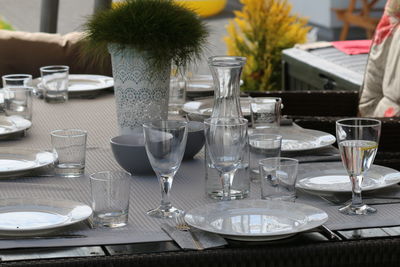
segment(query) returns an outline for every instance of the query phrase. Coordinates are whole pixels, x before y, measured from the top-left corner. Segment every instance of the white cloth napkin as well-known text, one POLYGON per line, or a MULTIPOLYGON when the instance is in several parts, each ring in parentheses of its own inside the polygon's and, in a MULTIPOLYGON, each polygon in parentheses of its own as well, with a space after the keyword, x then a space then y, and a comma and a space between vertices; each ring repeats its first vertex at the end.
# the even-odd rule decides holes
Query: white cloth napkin
MULTIPOLYGON (((179 230, 167 224, 161 224, 161 229, 167 233, 182 249, 187 250, 197 250, 195 243, 191 235, 188 231, 179 230)), ((196 236, 203 249, 205 249, 221 247, 227 245, 226 240, 217 234, 211 233, 196 229, 191 229, 192 234, 196 236)))

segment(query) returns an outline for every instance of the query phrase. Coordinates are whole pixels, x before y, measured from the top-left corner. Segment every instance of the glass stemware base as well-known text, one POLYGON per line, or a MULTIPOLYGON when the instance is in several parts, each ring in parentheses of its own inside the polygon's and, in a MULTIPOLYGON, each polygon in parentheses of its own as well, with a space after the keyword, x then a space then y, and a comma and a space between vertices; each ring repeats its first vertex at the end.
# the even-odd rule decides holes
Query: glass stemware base
POLYGON ((154 209, 147 211, 147 215, 154 217, 161 218, 174 218, 182 211, 176 208, 171 206, 167 207, 160 205, 160 206, 154 209))
POLYGON ((376 213, 377 209, 376 209, 365 204, 360 205, 358 206, 354 206, 351 204, 350 204, 343 207, 339 208, 339 212, 340 212, 347 215, 366 215, 376 213))

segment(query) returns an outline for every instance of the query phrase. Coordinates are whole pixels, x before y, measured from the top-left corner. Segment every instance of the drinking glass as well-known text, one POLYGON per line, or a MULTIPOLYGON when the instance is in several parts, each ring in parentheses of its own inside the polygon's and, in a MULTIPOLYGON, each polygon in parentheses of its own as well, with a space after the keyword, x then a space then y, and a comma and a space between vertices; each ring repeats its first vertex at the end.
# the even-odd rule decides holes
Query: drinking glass
POLYGON ((32 87, 32 75, 28 74, 8 74, 10 75, 6 75, 2 76, 3 88, 14 87, 22 87, 20 86, 27 87, 32 87))
POLYGON ((186 100, 186 83, 184 75, 178 70, 174 67, 170 78, 169 103, 169 107, 168 110, 169 114, 174 115, 178 115, 182 107, 186 100))
POLYGON ((281 135, 269 134, 257 132, 249 133, 249 139, 250 161, 250 178, 252 182, 260 182, 259 162, 261 159, 275 157, 280 157, 281 151, 282 137, 281 135))
POLYGON ((297 178, 298 170, 298 165, 299 163, 297 159, 280 157, 273 157, 260 160, 259 165, 261 180, 261 199, 267 199, 289 201, 295 201, 296 197, 296 193, 295 186, 297 178))
POLYGON ((19 116, 23 118, 32 121, 32 96, 33 88, 24 86, 14 86, 10 87, 4 87, 4 111, 7 116, 19 116))
POLYGON ((68 100, 68 85, 69 67, 61 65, 56 65, 52 66, 46 66, 40 68, 41 76, 41 83, 44 89, 44 98, 46 102, 51 103, 62 103, 68 100))
POLYGON ((64 129, 60 130, 55 130, 51 132, 51 140, 53 148, 53 153, 57 156, 57 160, 55 163, 55 174, 65 177, 80 177, 83 173, 84 175, 86 150, 87 132, 83 130, 77 129, 64 129))
POLYGON ((112 228, 125 226, 128 222, 130 191, 130 185, 132 178, 129 172, 122 171, 102 171, 90 175, 90 179, 92 203, 93 212, 92 221, 93 228, 102 227, 107 227, 112 228))
POLYGON ((235 173, 241 163, 247 143, 247 128, 248 120, 241 118, 211 118, 204 121, 205 125, 206 148, 213 165, 220 173, 223 192, 222 193, 222 200, 231 200, 231 187, 235 173))
POLYGON ((160 206, 147 212, 148 215, 161 218, 172 218, 180 211, 171 205, 169 196, 174 176, 179 168, 183 157, 187 139, 187 121, 176 121, 172 120, 164 121, 159 121, 149 122, 143 124, 146 151, 152 167, 156 174, 161 188, 161 193, 162 197, 160 206))
POLYGON ((361 192, 362 190, 361 186, 363 178, 373 162, 377 152, 381 129, 381 124, 380 120, 361 118, 351 118, 336 121, 336 136, 343 164, 348 173, 352 186, 352 201, 349 205, 339 208, 339 211, 345 214, 352 215, 364 215, 376 212, 376 209, 368 206, 362 202, 361 192))
POLYGON ((250 105, 251 116, 252 128, 259 128, 278 129, 280 125, 281 113, 281 108, 282 102, 281 98, 267 97, 261 98, 253 98, 250 105))

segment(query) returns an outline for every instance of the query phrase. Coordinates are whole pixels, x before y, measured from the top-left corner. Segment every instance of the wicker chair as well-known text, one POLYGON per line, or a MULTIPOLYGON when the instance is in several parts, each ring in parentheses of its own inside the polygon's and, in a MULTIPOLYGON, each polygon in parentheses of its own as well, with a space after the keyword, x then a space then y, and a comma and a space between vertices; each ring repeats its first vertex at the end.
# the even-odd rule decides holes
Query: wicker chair
MULTIPOLYGON (((335 121, 340 118, 347 117, 356 117, 359 97, 357 91, 278 91, 274 92, 250 92, 249 95, 253 97, 280 97, 284 106, 283 110, 283 114, 293 119, 296 123, 305 128, 318 130, 330 133, 335 135, 335 121)), ((375 163, 400 170, 400 144, 399 140, 400 132, 400 118, 379 118, 382 122, 382 127, 381 138, 377 157, 375 163)))

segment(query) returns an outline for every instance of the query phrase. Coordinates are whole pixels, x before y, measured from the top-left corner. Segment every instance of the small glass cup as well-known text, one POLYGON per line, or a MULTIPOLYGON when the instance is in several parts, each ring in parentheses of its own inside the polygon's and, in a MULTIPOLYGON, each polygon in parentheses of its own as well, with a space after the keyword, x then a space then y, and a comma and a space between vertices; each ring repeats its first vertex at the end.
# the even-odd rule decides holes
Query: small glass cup
POLYGON ((91 220, 92 225, 94 228, 103 227, 115 228, 124 226, 128 224, 129 204, 131 177, 130 173, 123 171, 104 171, 91 174, 90 179, 92 202, 93 214, 91 220))
POLYGON ((31 121, 32 119, 32 97, 33 87, 16 86, 14 87, 8 87, 4 88, 4 109, 6 116, 19 116, 31 121))
POLYGON ((8 74, 10 75, 6 75, 2 76, 3 88, 12 87, 32 87, 32 75, 28 74, 8 74))
POLYGON ((252 128, 267 128, 278 129, 280 125, 281 113, 281 106, 282 102, 281 98, 266 97, 264 98, 253 98, 250 105, 251 117, 252 128))
POLYGON ((61 130, 55 130, 51 132, 51 140, 53 148, 53 153, 57 156, 57 160, 55 164, 55 173, 60 176, 67 177, 79 177, 84 173, 86 148, 87 132, 83 130, 75 129, 65 129, 61 130))
POLYGON ((274 158, 270 158, 264 159, 259 161, 260 174, 261 180, 261 198, 264 199, 291 201, 295 202, 296 197, 296 193, 295 186, 297 178, 298 168, 298 160, 290 158, 276 157, 274 158))
POLYGON ((250 133, 249 136, 250 163, 250 180, 253 182, 260 182, 259 162, 261 159, 275 157, 280 157, 281 152, 282 136, 280 135, 260 133, 250 133))
POLYGON ((170 78, 169 100, 169 102, 168 113, 172 115, 178 115, 182 107, 186 100, 186 81, 184 76, 177 70, 173 70, 173 72, 170 78))
POLYGON ((61 65, 55 65, 53 66, 46 66, 40 68, 41 76, 41 84, 43 88, 44 92, 43 91, 45 101, 49 103, 62 103, 68 101, 68 85, 69 67, 61 65))

